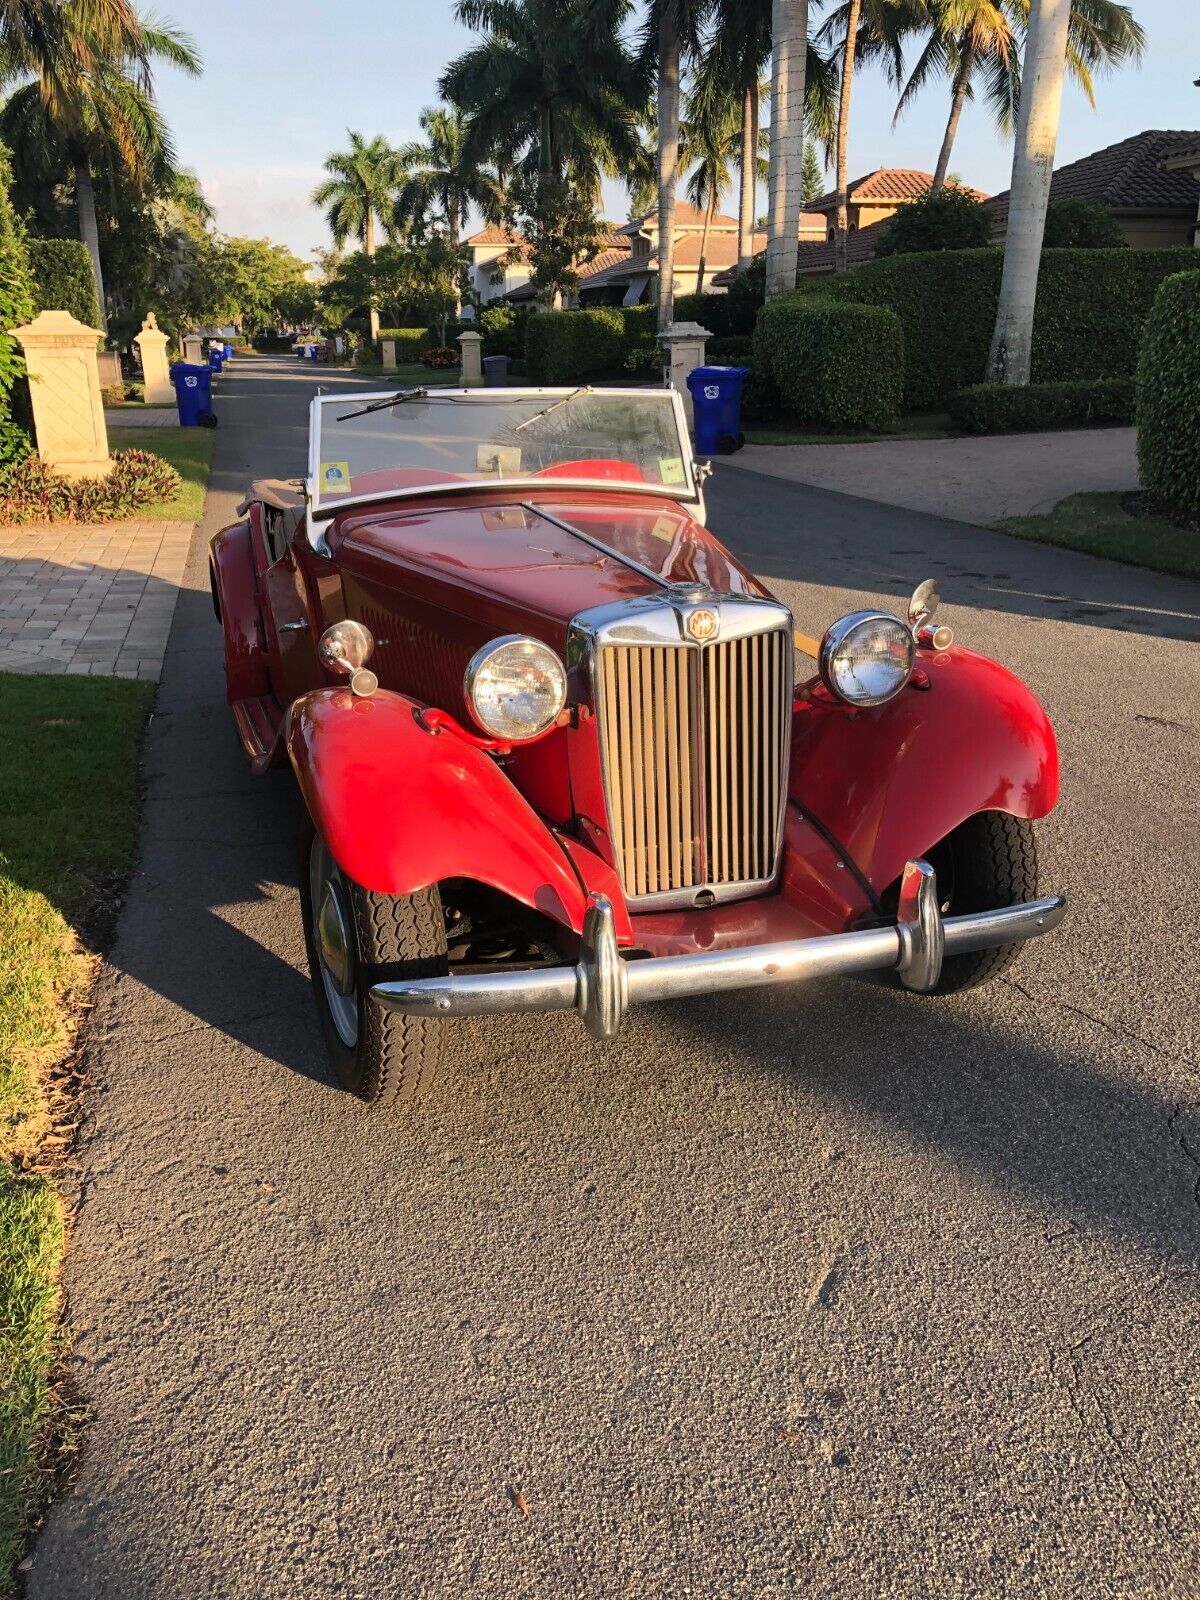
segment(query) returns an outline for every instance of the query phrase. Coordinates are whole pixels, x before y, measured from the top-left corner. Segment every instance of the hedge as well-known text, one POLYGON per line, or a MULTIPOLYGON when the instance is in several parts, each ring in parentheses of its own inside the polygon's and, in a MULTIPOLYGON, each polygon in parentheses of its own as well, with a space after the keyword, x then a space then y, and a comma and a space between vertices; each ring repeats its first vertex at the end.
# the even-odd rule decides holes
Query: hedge
POLYGON ((88 327, 100 329, 100 313, 94 273, 88 248, 78 239, 29 239, 28 252, 33 281, 36 310, 65 310, 88 327))
POLYGON ((1035 383, 1022 387, 998 384, 973 386, 950 396, 948 404, 952 424, 966 433, 987 434, 1040 430, 1057 427, 1103 423, 1128 424, 1134 420, 1135 380, 1126 378, 1059 383, 1035 383))
POLYGON ((904 337, 900 317, 883 307, 841 302, 801 293, 768 301, 757 319, 753 343, 754 371, 769 376, 779 391, 786 411, 795 419, 837 426, 881 427, 894 423, 899 413, 904 373, 904 337))
POLYGON ((429 332, 424 328, 380 328, 379 335, 380 344, 385 340, 395 341, 397 362, 413 363, 419 360, 422 350, 428 348, 430 343, 429 332))
POLYGON ((728 293, 705 292, 677 296, 674 301, 674 318, 676 322, 693 321, 699 323, 714 337, 745 336, 752 334, 758 307, 752 295, 736 293, 736 289, 728 293))
POLYGON ((631 347, 643 347, 656 344, 657 328, 657 306, 647 304, 623 308, 621 310, 626 342, 631 347))
POLYGON ((527 309, 505 304, 486 306, 478 315, 478 331, 483 337, 482 353, 485 357, 497 355, 507 355, 511 358, 522 356, 524 351, 525 329, 528 313, 527 309))
MULTIPOLYGON (((843 274, 809 280, 798 293, 888 307, 901 319, 905 344, 904 405, 915 410, 944 406, 950 394, 980 381, 985 372, 995 318, 1002 262, 1000 250, 988 249, 899 255, 862 264, 843 274)), ((1047 250, 1042 255, 1034 330, 1032 380, 1038 383, 1135 377, 1140 333, 1161 280, 1190 263, 1190 249, 1182 247, 1173 250, 1095 249, 1047 250)))
POLYGON ((1138 459, 1142 483, 1148 489, 1190 512, 1200 511, 1200 271, 1186 271, 1170 277, 1160 286, 1146 324, 1138 371, 1137 396, 1138 459))
POLYGON ((27 324, 33 314, 33 297, 25 230, 9 199, 11 175, 7 148, 0 142, 0 467, 24 455, 29 450, 29 437, 21 424, 28 405, 28 392, 24 377, 24 364, 20 349, 7 330, 27 324), (19 385, 20 395, 12 393, 19 385), (14 400, 18 415, 14 419, 14 400))
POLYGON ((525 344, 528 376, 532 383, 550 385, 584 381, 588 378, 622 371, 626 348, 624 318, 620 308, 598 308, 587 310, 540 313, 531 317, 527 326, 525 344))

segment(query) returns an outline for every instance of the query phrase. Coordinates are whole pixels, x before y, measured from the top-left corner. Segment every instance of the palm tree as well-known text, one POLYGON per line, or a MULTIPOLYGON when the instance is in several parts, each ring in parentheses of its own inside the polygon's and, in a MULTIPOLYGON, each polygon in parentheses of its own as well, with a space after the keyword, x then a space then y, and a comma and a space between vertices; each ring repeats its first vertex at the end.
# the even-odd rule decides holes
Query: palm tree
MULTIPOLYGON (((348 129, 349 151, 330 153, 323 165, 330 176, 315 188, 312 195, 313 203, 324 209, 336 245, 341 246, 351 237, 359 239, 367 256, 373 256, 376 248, 376 218, 390 231, 394 206, 394 195, 404 176, 397 153, 379 134, 368 142, 358 133, 348 129)), ((378 337, 379 319, 377 308, 370 307, 370 336, 373 342, 378 337)))
POLYGON ((1071 0, 1033 0, 1028 24, 1022 73, 1024 88, 1019 105, 1001 285, 986 380, 1014 385, 1029 384, 1033 326, 1040 256, 1057 137, 1070 24, 1071 0))
POLYGON ((888 79, 899 85, 903 75, 902 37, 924 16, 925 0, 846 0, 829 15, 817 36, 824 43, 840 39, 841 67, 836 139, 836 199, 834 253, 834 271, 845 271, 847 263, 848 225, 848 136, 851 99, 856 60, 882 59, 888 79))
POLYGON ((768 181, 768 237, 765 281, 767 298, 796 288, 800 216, 803 206, 803 158, 805 127, 805 76, 808 48, 808 0, 772 0, 772 111, 768 181))
MULTIPOLYGON (((760 142, 760 108, 764 90, 762 76, 771 59, 772 0, 717 0, 716 25, 697 77, 693 97, 734 93, 741 96, 739 226, 739 271, 744 271, 751 260, 757 203, 756 169, 760 142)), ((838 80, 836 62, 820 53, 810 39, 808 46, 804 85, 806 141, 806 162, 815 136, 825 144, 827 155, 833 144, 838 80)))
POLYGON ((656 78, 656 114, 658 133, 657 321, 659 329, 667 329, 673 320, 675 221, 676 192, 680 163, 680 86, 683 59, 699 55, 701 31, 712 9, 713 0, 650 0, 644 35, 643 62, 654 70, 656 78))
MULTIPOLYGON (((1020 37, 1028 21, 1028 0, 933 0, 928 9, 929 36, 901 94, 896 111, 897 119, 931 76, 941 73, 951 80, 951 105, 931 188, 936 193, 945 181, 963 105, 974 94, 974 78, 982 72, 987 96, 1002 132, 1011 133, 1020 92, 1020 37)), ((1145 34, 1127 6, 1112 0, 1072 0, 1066 65, 1094 108, 1093 70, 1141 60, 1145 34)))
POLYGON ((602 175, 626 175, 637 165, 638 153, 637 127, 644 97, 620 33, 631 0, 456 0, 456 17, 485 35, 446 68, 438 85, 443 99, 460 108, 468 119, 462 159, 512 173, 534 188, 533 208, 541 219, 560 207, 564 186, 583 196, 598 194, 602 175))
MULTIPOLYGON (((696 293, 703 292, 708 241, 713 219, 722 194, 732 183, 731 164, 741 156, 741 107, 737 98, 727 93, 723 100, 714 96, 690 97, 688 117, 682 125, 681 160, 684 167, 696 163, 687 184, 686 193, 689 202, 704 213, 696 286, 696 293)), ((752 170, 755 178, 766 165, 760 158, 752 170)))
POLYGON ((494 172, 466 156, 467 121, 458 108, 424 108, 418 120, 427 142, 411 142, 395 152, 403 178, 394 206, 393 225, 397 230, 422 229, 437 213, 455 244, 459 243, 468 209, 475 204, 489 222, 500 222, 505 208, 504 187, 494 172))
POLYGON ((79 230, 92 260, 102 324, 107 331, 107 315, 92 171, 99 164, 116 165, 138 189, 164 182, 175 164, 170 131, 154 99, 150 62, 159 59, 197 76, 201 71, 200 57, 188 35, 168 23, 139 15, 118 0, 70 0, 39 22, 35 16, 22 38, 11 32, 11 13, 24 12, 27 18, 43 10, 38 0, 6 0, 0 37, 5 75, 22 81, 0 113, 3 136, 26 165, 50 171, 65 159, 73 175, 79 230))

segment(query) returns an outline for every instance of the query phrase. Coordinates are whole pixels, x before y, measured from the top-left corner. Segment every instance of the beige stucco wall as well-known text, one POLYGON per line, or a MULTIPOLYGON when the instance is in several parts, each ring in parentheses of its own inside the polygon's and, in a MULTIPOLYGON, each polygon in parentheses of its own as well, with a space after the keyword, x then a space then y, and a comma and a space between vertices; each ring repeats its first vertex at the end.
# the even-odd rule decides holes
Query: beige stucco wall
POLYGON ((1127 243, 1130 247, 1154 249, 1181 246, 1189 246, 1193 244, 1192 230, 1195 225, 1195 219, 1181 216, 1173 217, 1155 217, 1139 218, 1117 216, 1127 243))

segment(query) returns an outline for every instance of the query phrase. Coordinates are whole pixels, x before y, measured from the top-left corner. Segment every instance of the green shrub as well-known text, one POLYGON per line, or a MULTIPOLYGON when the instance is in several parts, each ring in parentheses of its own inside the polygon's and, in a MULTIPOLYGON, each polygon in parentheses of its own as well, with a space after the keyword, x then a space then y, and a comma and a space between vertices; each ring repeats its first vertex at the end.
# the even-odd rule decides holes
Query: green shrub
POLYGON ((970 192, 950 183, 935 193, 927 193, 909 204, 900 207, 881 232, 874 251, 877 258, 910 253, 981 248, 990 243, 991 218, 970 192))
POLYGON ((28 452, 28 437, 20 423, 20 417, 27 406, 24 363, 19 346, 8 334, 9 329, 28 324, 33 314, 33 295, 25 231, 10 202, 11 173, 7 148, 0 142, 0 464, 18 459, 28 452), (14 390, 18 384, 24 392, 14 417, 14 390))
MULTIPOLYGON (((837 276, 813 279, 798 292, 830 299, 885 306, 897 313, 903 326, 905 354, 904 405, 917 410, 942 406, 950 394, 980 381, 985 372, 995 319, 1002 261, 999 249, 897 255, 865 263, 837 276)), ((1160 281, 1190 263, 1190 251, 1183 247, 1172 250, 1048 250, 1042 256, 1034 330, 1032 379, 1038 383, 1135 376, 1141 329, 1160 281)))
POLYGON ((674 303, 674 318, 676 322, 695 321, 716 338, 752 334, 758 307, 749 294, 709 292, 676 296, 674 303))
POLYGON ((1143 486, 1166 500, 1189 511, 1200 511, 1200 271, 1185 271, 1168 278, 1159 289, 1145 327, 1138 371, 1137 400, 1138 456, 1143 486))
POLYGON ((949 396, 948 407, 953 425, 966 433, 983 434, 1029 431, 1074 425, 1132 423, 1134 414, 1135 382, 1131 378, 1032 384, 1022 387, 998 384, 973 386, 949 396))
POLYGON ((752 358, 753 340, 750 335, 734 335, 710 340, 706 347, 706 363, 713 364, 741 365, 750 363, 752 358))
POLYGON ((55 472, 33 453, 0 471, 0 525, 33 522, 98 522, 128 516, 145 507, 174 498, 181 486, 180 474, 169 463, 147 451, 133 449, 115 452, 108 475, 101 478, 68 479, 55 472))
POLYGON ((1112 210, 1106 206, 1080 197, 1048 205, 1042 249, 1077 248, 1091 249, 1104 248, 1126 248, 1126 240, 1112 210))
POLYGON ((659 374, 662 369, 662 356, 657 345, 643 345, 635 344, 626 349, 623 364, 628 372, 642 374, 659 374))
POLYGON ((391 340, 395 341, 397 362, 412 363, 418 360, 423 349, 429 347, 428 331, 423 328, 380 328, 379 333, 380 341, 391 340))
POLYGON ((629 346, 639 346, 656 345, 657 327, 656 306, 648 304, 621 308, 625 339, 629 346))
POLYGON ((459 368, 461 361, 461 349, 444 346, 428 348, 420 353, 420 363, 430 370, 447 370, 459 368))
POLYGON ((753 370, 743 386, 741 419, 746 423, 776 423, 782 419, 784 411, 782 399, 773 381, 768 375, 753 370))
POLYGON ((523 354, 527 311, 512 305, 499 304, 486 307, 480 313, 478 319, 478 329, 484 340, 482 351, 483 356, 507 355, 513 357, 523 354))
POLYGON ((100 311, 91 259, 86 246, 79 239, 29 239, 28 251, 33 283, 36 310, 65 310, 88 327, 100 329, 100 311))
POLYGON ((624 322, 621 308, 598 308, 538 314, 530 318, 526 332, 526 363, 531 383, 554 385, 585 381, 590 378, 622 371, 625 352, 624 322))
POLYGON ((897 420, 903 387, 904 339, 900 318, 883 307, 837 302, 802 293, 768 301, 758 318, 753 344, 755 372, 768 375, 779 391, 786 411, 796 419, 838 426, 883 427, 897 420))

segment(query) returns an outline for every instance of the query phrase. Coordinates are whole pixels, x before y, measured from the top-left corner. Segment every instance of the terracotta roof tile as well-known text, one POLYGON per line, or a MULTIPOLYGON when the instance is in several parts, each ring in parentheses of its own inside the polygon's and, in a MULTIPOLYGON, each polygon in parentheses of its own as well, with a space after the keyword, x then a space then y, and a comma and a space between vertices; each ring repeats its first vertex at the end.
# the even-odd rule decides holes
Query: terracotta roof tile
MULTIPOLYGON (((858 203, 916 200, 927 191, 933 180, 933 174, 918 169, 880 168, 850 182, 847 187, 848 198, 858 203)), ((837 199, 836 190, 832 190, 808 204, 808 212, 827 213, 835 208, 837 199)), ((986 193, 961 185, 978 200, 987 199, 986 193)))
MULTIPOLYGON (((1194 217, 1200 197, 1200 182, 1187 169, 1164 170, 1162 163, 1169 157, 1200 144, 1200 131, 1147 130, 1057 169, 1051 178, 1050 203, 1078 197, 1109 206, 1115 211, 1184 211, 1194 217)), ((1008 217, 1009 190, 989 199, 987 205, 1001 225, 1008 217)))
MULTIPOLYGON (((681 199, 676 200, 676 228, 703 229, 705 211, 681 199)), ((657 206, 632 219, 616 231, 627 235, 639 232, 648 224, 657 227, 657 206)), ((719 229, 737 228, 737 218, 717 212, 712 219, 712 227, 719 229)))
POLYGON ((492 224, 464 240, 466 247, 483 246, 515 246, 525 243, 522 236, 510 230, 492 224))

